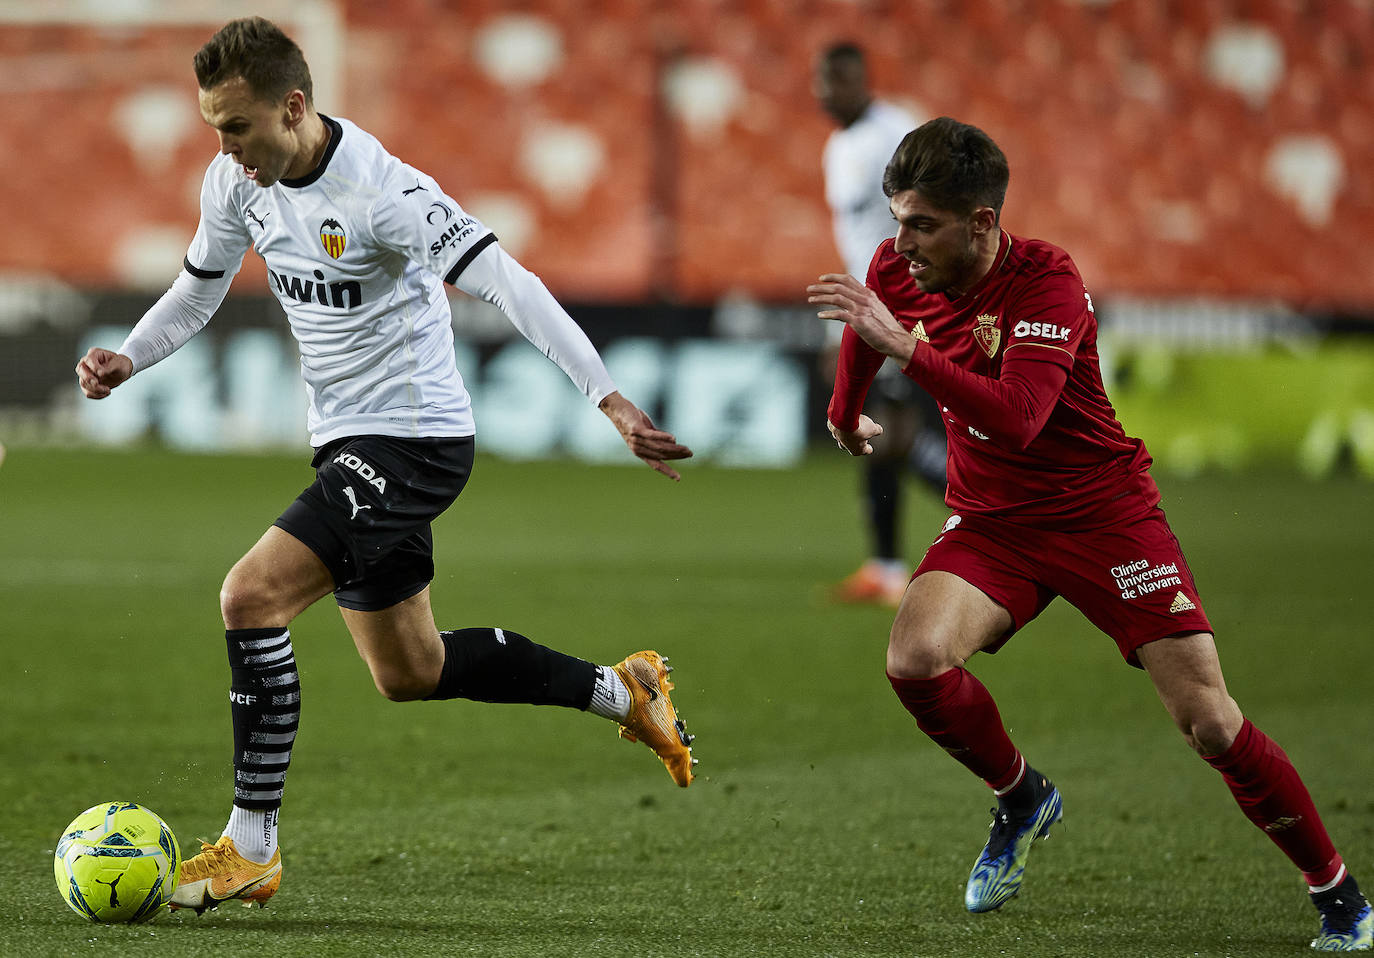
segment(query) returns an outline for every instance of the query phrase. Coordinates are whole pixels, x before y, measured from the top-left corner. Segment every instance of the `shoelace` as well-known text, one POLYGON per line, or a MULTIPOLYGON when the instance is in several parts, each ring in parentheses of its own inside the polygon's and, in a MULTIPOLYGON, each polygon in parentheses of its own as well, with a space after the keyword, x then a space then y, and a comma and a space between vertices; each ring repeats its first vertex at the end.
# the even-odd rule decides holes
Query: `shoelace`
POLYGON ((1322 928, 1324 933, 1332 933, 1347 934, 1353 929, 1368 903, 1356 899, 1349 901, 1344 897, 1337 897, 1336 899, 1316 904, 1322 916, 1322 928))
POLYGON ((993 819, 990 829, 989 840, 987 844, 987 857, 996 858, 1002 853, 1013 838, 1016 830, 1012 826, 1012 817, 1006 809, 999 806, 990 809, 993 819))
MULTIPOLYGON (((228 850, 221 846, 207 843, 201 840, 201 855, 196 857, 202 857, 204 862, 198 862, 192 871, 199 873, 203 866, 204 873, 208 875, 221 863, 228 860, 228 850)), ((186 863, 189 864, 191 860, 186 863)))

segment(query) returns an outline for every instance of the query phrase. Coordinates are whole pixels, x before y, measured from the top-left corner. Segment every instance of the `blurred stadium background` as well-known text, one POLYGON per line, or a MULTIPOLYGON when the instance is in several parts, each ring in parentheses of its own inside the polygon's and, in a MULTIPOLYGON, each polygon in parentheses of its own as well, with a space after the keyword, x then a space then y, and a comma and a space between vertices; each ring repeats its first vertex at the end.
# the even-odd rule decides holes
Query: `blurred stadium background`
MULTIPOLYGON (((280 309, 268 298, 261 261, 251 254, 221 315, 176 359, 133 381, 121 403, 80 403, 69 369, 88 344, 114 345, 175 274, 197 219, 197 188, 215 143, 198 118, 190 58, 224 19, 252 12, 278 19, 301 42, 315 74, 318 108, 353 119, 439 181, 554 290, 602 348, 621 387, 713 462, 790 465, 819 434, 825 390, 812 373, 821 331, 800 291, 815 274, 838 267, 822 192, 819 155, 830 125, 811 96, 811 61, 827 42, 850 38, 868 49, 875 89, 924 118, 948 113, 988 129, 1013 163, 1006 227, 1064 245, 1077 260, 1099 309, 1114 397, 1129 430, 1146 437, 1162 467, 1182 472, 1273 462, 1322 474, 1350 468, 1374 477, 1374 267, 1374 4, 1367 0, 779 0, 370 0, 267 0, 250 6, 210 0, 9 0, 0 4, 0 196, 8 224, 0 236, 0 441, 11 444, 153 437, 178 449, 300 448, 304 405, 280 309)), ((459 347, 488 450, 516 457, 617 458, 619 451, 552 366, 518 340, 500 317, 454 293, 459 347)))

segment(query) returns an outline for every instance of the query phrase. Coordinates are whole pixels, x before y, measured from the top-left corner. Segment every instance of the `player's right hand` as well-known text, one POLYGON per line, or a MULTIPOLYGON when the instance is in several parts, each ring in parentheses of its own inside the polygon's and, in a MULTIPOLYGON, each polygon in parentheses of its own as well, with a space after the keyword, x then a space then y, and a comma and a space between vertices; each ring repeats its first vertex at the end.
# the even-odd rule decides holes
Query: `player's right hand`
POLYGON ((76 373, 79 386, 87 398, 96 399, 105 398, 116 387, 131 377, 133 372, 132 360, 127 356, 99 347, 92 347, 76 366, 76 373))
POLYGON ((673 435, 657 428, 648 415, 616 391, 603 398, 598 408, 613 422, 631 451, 654 470, 677 482, 682 476, 664 460, 677 460, 689 458, 694 454, 691 449, 678 443, 673 435))
POLYGON ((840 447, 854 456, 871 455, 874 450, 869 440, 883 434, 883 427, 866 415, 861 414, 855 431, 841 430, 827 419, 827 426, 832 436, 840 447))

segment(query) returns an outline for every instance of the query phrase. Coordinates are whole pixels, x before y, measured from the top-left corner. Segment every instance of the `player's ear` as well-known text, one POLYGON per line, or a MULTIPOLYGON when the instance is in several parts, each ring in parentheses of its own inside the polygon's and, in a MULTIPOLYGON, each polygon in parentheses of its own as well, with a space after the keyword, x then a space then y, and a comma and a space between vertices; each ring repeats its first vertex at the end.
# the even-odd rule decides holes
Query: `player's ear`
POLYGON ((996 229, 998 217, 996 211, 989 207, 976 207, 971 216, 974 235, 983 235, 996 229))
POLYGON ((283 104, 285 125, 292 130, 303 121, 306 115, 306 102, 304 93, 299 90, 292 90, 286 97, 283 104))

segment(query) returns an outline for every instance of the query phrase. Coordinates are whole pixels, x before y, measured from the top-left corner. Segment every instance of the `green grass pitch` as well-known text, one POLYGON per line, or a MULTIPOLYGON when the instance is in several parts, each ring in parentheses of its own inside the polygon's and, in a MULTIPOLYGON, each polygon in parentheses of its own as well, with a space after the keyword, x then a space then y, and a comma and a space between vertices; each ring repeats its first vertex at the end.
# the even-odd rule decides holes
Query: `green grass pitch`
MULTIPOLYGON (((1304 954, 1318 923, 1287 860, 1239 814, 1219 778, 1183 745, 1142 674, 1121 664, 1110 641, 1059 602, 1000 654, 973 661, 1020 747, 1062 787, 1066 821, 1034 854, 1021 897, 991 916, 962 911, 963 880, 986 835, 990 793, 920 735, 882 676, 888 612, 829 604, 824 589, 861 555, 855 465, 833 451, 792 470, 756 472, 689 466, 679 486, 642 469, 479 460, 470 488, 439 524, 435 607, 440 626, 499 625, 605 664, 643 646, 661 649, 678 668, 675 700, 698 739, 699 781, 680 791, 646 748, 617 740, 612 724, 572 711, 462 702, 390 704, 374 691, 331 602, 313 608, 292 626, 303 682, 303 716, 283 812, 284 884, 269 908, 164 916, 148 926, 94 927, 73 916, 53 889, 50 855, 60 828, 83 807, 112 798, 144 802, 169 821, 187 851, 219 834, 229 803, 228 677, 216 592, 225 571, 310 478, 306 457, 201 457, 157 452, 14 450, 0 472, 0 861, 4 862, 0 954, 224 956, 480 955, 487 956, 1272 956, 1304 954)), ((1368 484, 1265 475, 1163 482, 1167 506, 1215 623, 1232 694, 1296 761, 1352 870, 1374 890, 1374 656, 1367 597, 1374 564, 1374 494, 1368 484)), ((937 532, 944 509, 917 492, 905 520, 914 554, 937 532)))

